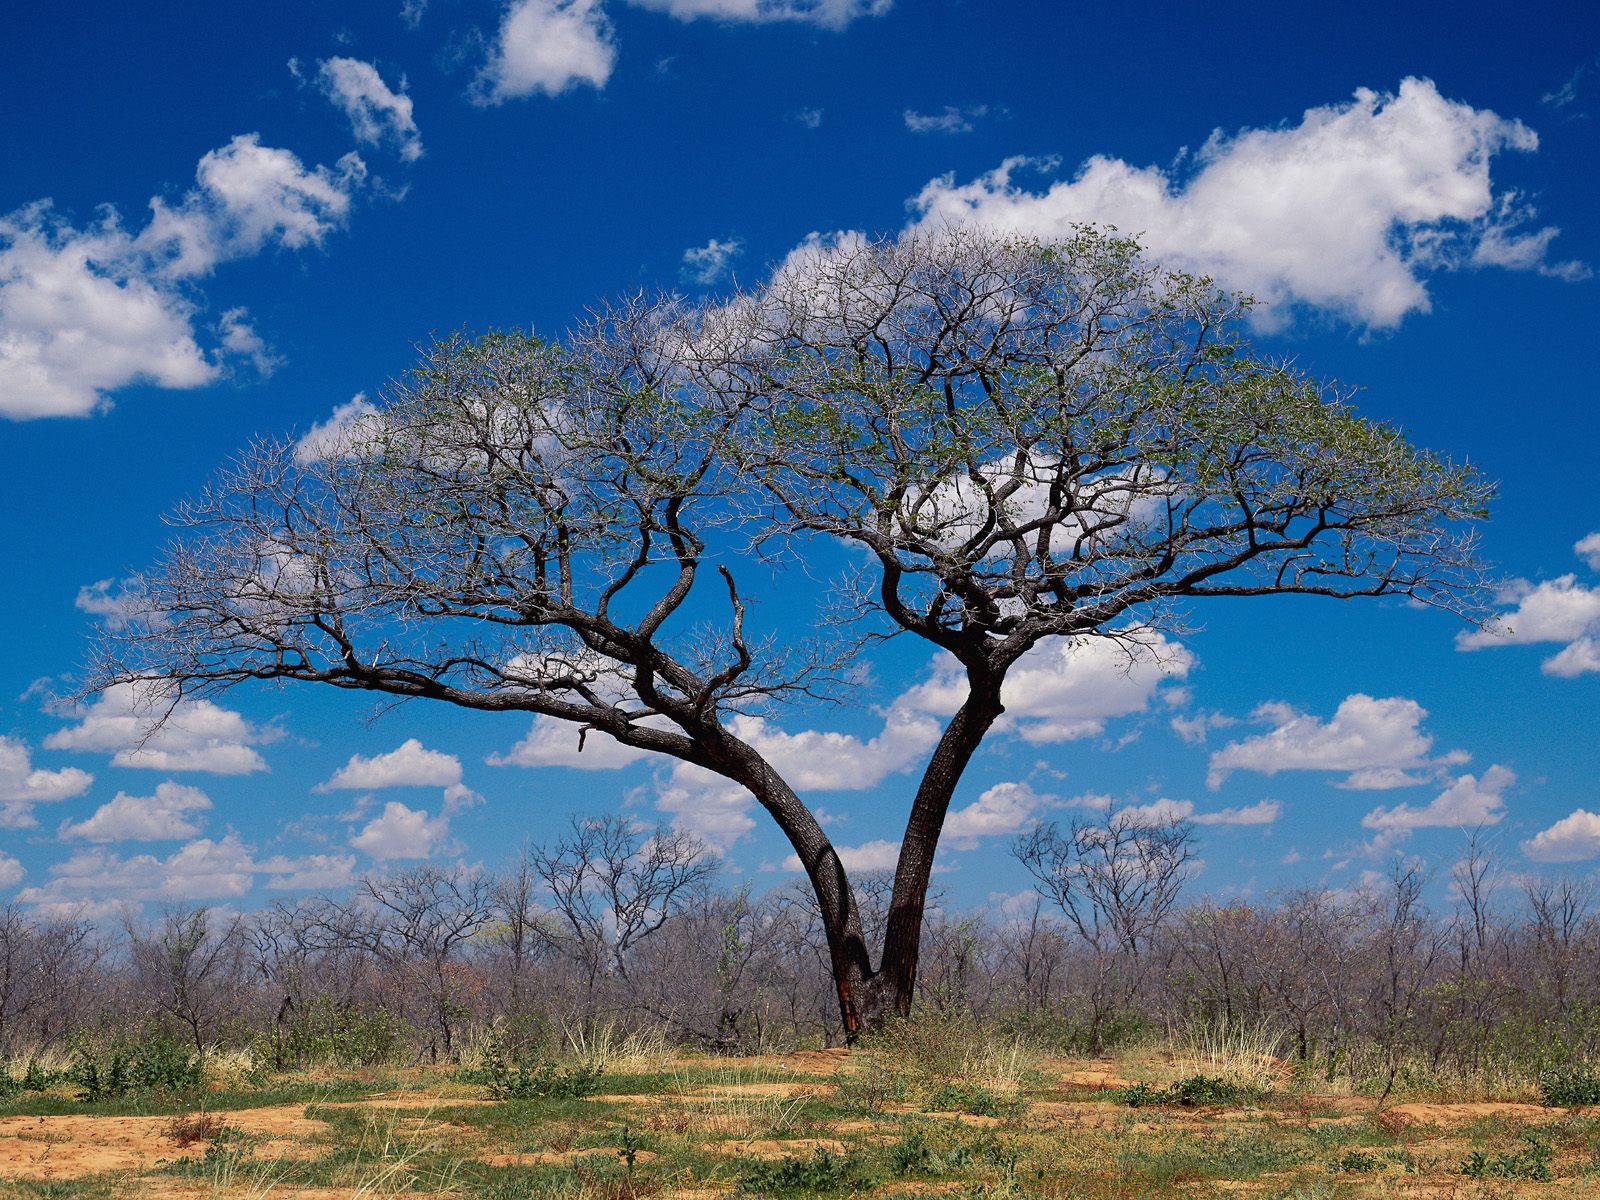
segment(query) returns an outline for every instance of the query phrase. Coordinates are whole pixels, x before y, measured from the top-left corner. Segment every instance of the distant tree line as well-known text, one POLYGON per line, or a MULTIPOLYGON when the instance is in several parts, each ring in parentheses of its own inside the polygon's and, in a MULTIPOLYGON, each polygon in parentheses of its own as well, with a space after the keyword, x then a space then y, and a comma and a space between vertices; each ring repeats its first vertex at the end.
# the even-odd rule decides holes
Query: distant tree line
MULTIPOLYGON (((725 884, 713 855, 694 838, 609 817, 575 819, 562 838, 528 848, 503 872, 428 866, 368 877, 346 895, 282 900, 248 915, 184 906, 110 932, 86 920, 0 907, 0 1062, 65 1051, 83 1038, 133 1038, 156 1031, 196 1048, 249 1047, 270 1068, 333 1062, 455 1062, 490 1035, 513 1053, 542 1051, 573 1030, 656 1028, 676 1043, 731 1053, 843 1040, 822 917, 804 880, 763 893, 725 884)), ((1191 856, 1191 828, 1114 812, 1067 826, 1039 825, 1011 847, 1037 887, 1009 908, 967 915, 932 906, 918 1000, 925 1009, 958 1010, 1058 1049, 1093 1053, 1179 1025, 1273 1030, 1286 1055, 1312 1071, 1386 1073, 1412 1061, 1464 1071, 1530 1068, 1600 1056, 1600 924, 1586 880, 1508 878, 1477 834, 1452 873, 1452 906, 1435 912, 1423 902, 1428 878, 1410 861, 1356 890, 1303 889, 1254 900, 1180 902, 1191 856)), ((869 878, 862 886, 867 923, 884 921, 893 881, 869 878)))

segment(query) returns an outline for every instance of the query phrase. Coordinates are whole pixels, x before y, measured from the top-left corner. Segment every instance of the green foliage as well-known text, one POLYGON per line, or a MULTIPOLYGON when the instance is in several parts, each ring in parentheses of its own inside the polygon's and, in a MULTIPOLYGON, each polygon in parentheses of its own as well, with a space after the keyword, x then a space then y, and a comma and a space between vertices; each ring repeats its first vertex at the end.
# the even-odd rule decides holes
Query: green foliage
POLYGON ((149 1030, 135 1042, 114 1042, 108 1046, 94 1046, 84 1041, 79 1042, 73 1064, 66 1073, 69 1081, 79 1088, 79 1099, 86 1103, 153 1094, 175 1094, 196 1092, 204 1087, 203 1064, 197 1054, 160 1030, 149 1030))
POLYGON ((1524 1133, 1522 1147, 1490 1156, 1482 1151, 1473 1151, 1460 1165, 1460 1173, 1472 1179, 1523 1179, 1541 1182, 1549 1181, 1552 1177, 1553 1150, 1549 1142, 1536 1133, 1524 1133))
POLYGON ((70 1081, 66 1071, 44 1069, 34 1057, 28 1063, 21 1077, 13 1077, 8 1069, 0 1068, 0 1099, 9 1098, 25 1093, 43 1093, 58 1085, 70 1081))
POLYGON ((1540 1072, 1538 1084, 1545 1105, 1555 1107, 1580 1107, 1600 1104, 1600 1075, 1587 1065, 1570 1065, 1540 1072))
POLYGON ((1263 1090, 1218 1077, 1197 1074, 1176 1082, 1163 1089, 1154 1088, 1142 1081, 1116 1093, 1116 1099, 1132 1107, 1163 1106, 1195 1107, 1209 1105, 1253 1104, 1261 1100, 1265 1094, 1263 1090))
POLYGON ((838 1073, 833 1077, 834 1089, 833 1101, 840 1109, 848 1112, 869 1113, 881 1112, 886 1106, 904 1102, 908 1094, 907 1082, 903 1077, 879 1071, 838 1073))
POLYGON ((972 1149, 965 1144, 936 1149, 923 1130, 917 1129, 889 1147, 887 1152, 890 1168, 896 1176, 941 1176, 968 1166, 973 1157, 972 1149))
POLYGON ((853 1153, 840 1155, 819 1147, 810 1157, 789 1156, 775 1160, 750 1160, 742 1167, 738 1182, 738 1191, 748 1194, 787 1195, 847 1191, 853 1193, 861 1192, 871 1185, 872 1179, 861 1160, 853 1153))
POLYGON ((1138 1045, 1149 1039, 1153 1031, 1152 1025, 1138 1012, 1114 1010, 1083 1017, 1067 1011, 1016 1011, 1000 1017, 996 1027, 999 1032, 1015 1037, 1042 1051, 1078 1057, 1095 1056, 1109 1051, 1138 1045))
POLYGON ((1015 1109, 1015 1103, 1005 1102, 990 1089, 974 1083, 950 1083, 939 1087, 929 1094, 926 1107, 935 1111, 958 1111, 982 1116, 999 1117, 1015 1109))
POLYGON ((328 1065, 349 1066, 369 1066, 393 1063, 404 1057, 406 1046, 414 1035, 404 1022, 383 1006, 369 1007, 339 1003, 327 996, 315 996, 285 1025, 272 1031, 271 1037, 263 1037, 257 1049, 279 1069, 328 1065))
POLYGON ((590 1063, 569 1068, 560 1068, 551 1059, 541 1058, 529 1062, 517 1054, 508 1060, 498 1044, 492 1040, 484 1050, 480 1067, 458 1071, 456 1076, 466 1082, 485 1084, 495 1100, 576 1099, 592 1095, 598 1088, 603 1073, 590 1063))
POLYGON ((1367 1174, 1381 1172, 1387 1164, 1383 1158, 1360 1149, 1352 1148, 1339 1158, 1329 1164, 1329 1170, 1334 1173, 1367 1174))

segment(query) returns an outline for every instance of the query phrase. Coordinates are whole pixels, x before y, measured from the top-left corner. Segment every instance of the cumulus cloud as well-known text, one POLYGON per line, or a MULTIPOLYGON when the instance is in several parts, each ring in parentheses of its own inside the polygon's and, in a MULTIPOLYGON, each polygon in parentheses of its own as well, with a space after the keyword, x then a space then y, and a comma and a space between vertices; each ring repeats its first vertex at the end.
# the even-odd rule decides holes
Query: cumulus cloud
POLYGON ((221 314, 216 327, 219 354, 224 359, 247 360, 257 375, 264 379, 270 377, 282 363, 249 321, 247 308, 234 307, 221 314))
POLYGON ((415 859, 428 857, 443 849, 448 839, 449 819, 445 813, 433 818, 424 810, 414 810, 398 802, 387 802, 381 815, 366 823, 360 832, 350 839, 350 845, 378 860, 415 859))
POLYGON ((1278 801, 1264 800, 1251 805, 1200 812, 1192 801, 1161 798, 1147 803, 1118 805, 1101 797, 1086 798, 1088 806, 1113 810, 1122 818, 1140 823, 1159 824, 1174 821, 1185 821, 1204 826, 1249 826, 1274 824, 1282 811, 1278 801))
POLYGON ((1579 808, 1528 840, 1521 842, 1521 849, 1527 857, 1536 861, 1552 863, 1582 861, 1600 856, 1600 815, 1579 808))
POLYGON ((787 22, 809 24, 838 31, 858 19, 882 15, 892 8, 892 0, 628 0, 636 7, 665 13, 683 21, 706 18, 732 23, 766 23, 787 22))
POLYGON ((703 246, 685 250, 682 257, 685 275, 694 282, 703 286, 714 284, 728 275, 731 261, 743 250, 742 240, 735 238, 724 241, 713 237, 703 246))
POLYGON ((211 799, 200 789, 170 781, 158 785, 152 796, 133 796, 120 792, 88 818, 80 822, 64 821, 58 830, 62 840, 80 840, 101 843, 128 841, 178 840, 195 836, 200 830, 200 824, 189 815, 212 809, 211 799))
POLYGON ((223 775, 235 775, 267 770, 267 764, 254 747, 274 740, 275 734, 254 725, 240 714, 203 699, 186 699, 169 706, 157 689, 147 685, 119 684, 105 690, 91 705, 80 711, 78 724, 49 735, 44 743, 48 748, 109 753, 115 766, 166 771, 200 771, 223 775))
MULTIPOLYGON (((1146 634, 1137 639, 1091 637, 1050 639, 1027 652, 1008 673, 1001 695, 1007 711, 994 728, 1000 732, 1012 732, 1031 743, 1053 743, 1102 734, 1109 719, 1144 711, 1162 684, 1186 677, 1195 661, 1191 651, 1159 634, 1146 634)), ((954 714, 966 696, 966 683, 959 667, 941 660, 929 681, 914 688, 907 699, 922 711, 943 715, 954 714)))
POLYGON ((391 89, 373 64, 348 57, 334 57, 318 63, 316 85, 346 116, 358 141, 372 146, 390 146, 404 162, 414 162, 423 155, 420 133, 414 118, 412 100, 406 93, 403 78, 398 92, 391 89))
POLYGON ((257 134, 246 134, 203 156, 196 169, 196 185, 175 203, 153 197, 150 218, 142 230, 132 231, 110 209, 85 228, 76 226, 44 199, 0 217, 0 415, 15 419, 87 415, 109 403, 109 393, 139 381, 170 389, 195 388, 218 380, 228 355, 276 365, 239 308, 224 313, 212 351, 200 345, 193 283, 227 261, 252 256, 273 245, 293 249, 317 245, 347 220, 353 197, 366 178, 359 156, 347 155, 333 167, 306 168, 290 151, 261 145, 257 134))
POLYGON ((396 787, 436 787, 449 788, 460 785, 462 776, 461 762, 456 756, 425 748, 418 739, 412 737, 390 752, 369 757, 356 754, 329 779, 313 790, 323 793, 336 790, 374 790, 396 787))
MULTIPOLYGON (((488 57, 473 85, 472 96, 477 103, 494 104, 536 94, 557 96, 580 84, 604 89, 615 66, 618 44, 603 0, 509 0, 488 57)), ((888 12, 893 0, 627 0, 635 7, 664 13, 682 21, 709 19, 731 24, 801 23, 838 31, 858 19, 888 12)))
POLYGON ((29 828, 37 824, 32 812, 35 804, 59 802, 81 794, 93 784, 93 777, 90 773, 71 767, 53 771, 34 767, 27 745, 16 738, 0 735, 0 828, 29 828))
MULTIPOLYGON (((1540 665, 1545 674, 1567 678, 1600 671, 1600 587, 1589 587, 1579 582, 1575 574, 1567 574, 1535 584, 1526 580, 1512 580, 1502 588, 1501 602, 1511 607, 1481 628, 1458 634, 1457 648, 1468 651, 1507 645, 1566 643, 1565 647, 1540 665)), ((1592 533, 1577 541, 1573 550, 1591 569, 1600 570, 1600 533, 1592 533)))
POLYGON ((475 81, 474 97, 479 103, 494 104, 539 93, 556 96, 581 83, 603 89, 614 67, 616 51, 611 25, 599 0, 513 0, 507 5, 491 55, 475 81))
POLYGON ((296 463, 303 466, 321 461, 343 458, 360 441, 378 431, 381 419, 377 407, 362 393, 358 393, 350 400, 335 407, 327 420, 314 425, 294 443, 293 454, 296 463))
POLYGON ((942 834, 951 847, 957 849, 972 849, 980 837, 1014 834, 1032 822, 1043 809, 1057 802, 1056 798, 1038 793, 1025 782, 1002 782, 982 792, 976 801, 949 813, 942 834))
POLYGON ((601 730, 589 730, 581 735, 579 727, 568 721, 541 715, 534 718, 528 734, 504 754, 492 754, 486 760, 490 765, 531 767, 562 766, 588 770, 613 770, 653 756, 652 752, 625 746, 601 730))
POLYGON ((0 888, 9 888, 14 886, 26 876, 26 871, 18 859, 0 850, 0 888))
POLYGON ((941 112, 926 114, 907 108, 902 114, 905 125, 912 132, 922 134, 957 134, 971 132, 974 128, 974 121, 981 119, 988 113, 987 106, 960 107, 947 105, 941 112))
POLYGON ((1574 552, 1593 570, 1600 571, 1600 531, 1587 535, 1574 545, 1574 552))
POLYGON ((1360 789, 1406 786, 1422 782, 1438 767, 1465 761, 1465 755, 1458 751, 1431 760, 1432 735, 1422 731, 1421 724, 1428 714, 1416 701, 1400 697, 1376 698, 1358 693, 1347 697, 1327 722, 1278 702, 1258 706, 1251 719, 1274 726, 1269 732, 1230 743, 1210 756, 1208 786, 1216 790, 1233 770, 1248 770, 1271 776, 1288 769, 1348 772, 1342 786, 1360 789))
MULTIPOLYGON (((895 869, 898 862, 900 842, 883 839, 875 839, 856 846, 834 846, 835 850, 846 871, 853 873, 891 871, 895 869)), ((781 870, 796 872, 804 869, 797 855, 791 854, 782 861, 781 870)))
POLYGON ((1377 807, 1362 818, 1363 827, 1386 833, 1404 833, 1418 828, 1441 827, 1472 827, 1498 823, 1504 815, 1504 792, 1517 781, 1515 774, 1509 769, 1497 764, 1491 766, 1479 777, 1464 773, 1427 805, 1419 807, 1403 804, 1389 808, 1377 807))
POLYGON ((1138 236, 1153 257, 1167 265, 1211 275, 1226 287, 1250 292, 1269 306, 1257 318, 1280 323, 1298 306, 1312 307, 1376 329, 1396 326, 1408 313, 1429 311, 1428 276, 1437 270, 1493 265, 1578 279, 1589 273, 1581 264, 1551 262, 1547 252, 1556 229, 1533 226, 1533 209, 1514 194, 1493 189, 1489 171, 1496 154, 1537 149, 1537 135, 1521 122, 1444 98, 1432 81, 1410 78, 1392 95, 1361 88, 1350 102, 1309 109, 1297 125, 1214 133, 1184 168, 1141 167, 1102 155, 1086 160, 1073 177, 1032 192, 1016 181, 1027 169, 1052 169, 1055 163, 1014 157, 967 184, 948 176, 929 182, 913 200, 920 224, 977 221, 992 227, 1046 237, 1068 235, 1076 223, 1111 224, 1138 236))
POLYGON ((232 832, 219 840, 204 838, 189 842, 165 858, 144 854, 126 857, 102 848, 85 848, 49 869, 47 883, 22 889, 16 896, 20 902, 68 912, 81 905, 102 908, 120 902, 210 900, 242 896, 254 886, 258 875, 270 872, 285 879, 298 870, 327 872, 329 865, 339 861, 322 855, 300 860, 277 857, 259 862, 252 848, 232 832))

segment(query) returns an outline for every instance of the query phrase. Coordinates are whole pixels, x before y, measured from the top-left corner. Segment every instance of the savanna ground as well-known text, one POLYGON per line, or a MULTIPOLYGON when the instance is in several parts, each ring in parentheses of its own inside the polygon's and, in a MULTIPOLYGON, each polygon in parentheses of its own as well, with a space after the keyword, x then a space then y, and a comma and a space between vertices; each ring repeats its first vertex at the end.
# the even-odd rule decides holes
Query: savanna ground
POLYGON ((201 1076, 168 1079, 136 1058, 68 1072, 36 1066, 0 1099, 0 1198, 375 1197, 597 1198, 822 1195, 1140 1197, 1600 1197, 1600 1108, 1590 1108, 1600 1081, 1584 1072, 1546 1080, 1449 1079, 1403 1065, 1386 1076, 1387 1094, 1361 1094, 1333 1071, 1297 1071, 1251 1037, 1178 1039, 1097 1059, 1047 1057, 956 1018, 906 1022, 862 1049, 803 1051, 744 1059, 688 1055, 640 1038, 571 1044, 559 1058, 517 1060, 491 1041, 468 1067, 260 1072, 244 1060, 214 1056, 201 1076))

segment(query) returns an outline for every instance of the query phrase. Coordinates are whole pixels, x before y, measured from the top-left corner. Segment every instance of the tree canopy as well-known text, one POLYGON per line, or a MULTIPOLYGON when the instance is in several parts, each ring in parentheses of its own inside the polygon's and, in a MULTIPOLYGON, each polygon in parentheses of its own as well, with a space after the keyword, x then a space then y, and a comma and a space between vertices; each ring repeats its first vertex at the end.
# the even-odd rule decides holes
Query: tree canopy
POLYGON ((941 829, 964 768, 999 715, 1006 672, 1045 638, 1114 639, 1133 655, 1150 652, 1200 598, 1295 593, 1342 597, 1393 595, 1454 609, 1472 607, 1479 584, 1470 522, 1483 515, 1490 489, 1471 469, 1411 445, 1397 429, 1359 417, 1336 388, 1255 352, 1243 332, 1249 301, 1145 261, 1133 241, 1093 228, 1050 244, 958 228, 894 240, 816 242, 791 255, 762 286, 710 303, 646 296, 606 307, 560 341, 509 333, 441 339, 370 414, 313 441, 255 444, 176 517, 181 532, 163 563, 146 576, 94 679, 189 694, 261 679, 293 680, 571 721, 576 740, 600 736, 696 765, 745 787, 787 835, 818 896, 847 1030, 910 1006, 927 886, 941 829), (842 667, 873 639, 911 634, 958 663, 964 692, 912 793, 882 950, 865 945, 851 881, 813 811, 731 719, 831 691, 842 667), (828 541, 858 548, 809 630, 757 629, 745 580, 758 561, 804 565, 828 541))

